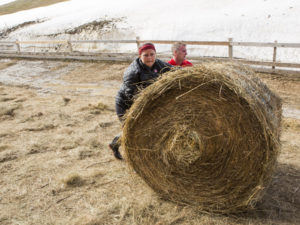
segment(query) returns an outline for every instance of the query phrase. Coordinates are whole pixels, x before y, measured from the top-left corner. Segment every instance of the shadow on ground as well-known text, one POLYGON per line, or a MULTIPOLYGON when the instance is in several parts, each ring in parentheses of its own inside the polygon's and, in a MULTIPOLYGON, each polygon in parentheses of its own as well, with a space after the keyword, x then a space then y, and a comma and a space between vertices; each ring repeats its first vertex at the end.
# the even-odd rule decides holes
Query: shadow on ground
POLYGON ((278 167, 273 176, 271 183, 261 201, 257 205, 255 210, 242 215, 240 216, 244 219, 251 219, 259 221, 257 222, 268 221, 274 224, 285 223, 296 224, 300 224, 300 169, 286 164, 279 164, 278 167))

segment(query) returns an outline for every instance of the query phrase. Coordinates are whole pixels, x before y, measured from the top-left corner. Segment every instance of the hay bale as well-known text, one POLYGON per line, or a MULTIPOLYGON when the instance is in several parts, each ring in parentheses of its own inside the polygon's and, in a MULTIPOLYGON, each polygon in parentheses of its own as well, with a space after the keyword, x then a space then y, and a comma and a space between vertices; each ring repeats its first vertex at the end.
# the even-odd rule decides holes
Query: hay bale
POLYGON ((254 206, 255 202, 262 196, 263 190, 268 184, 274 168, 280 145, 279 141, 281 114, 281 100, 267 88, 255 75, 249 68, 235 64, 214 62, 170 72, 144 90, 136 100, 128 114, 123 129, 122 143, 128 162, 136 172, 147 184, 164 198, 177 202, 196 206, 205 211, 224 213, 243 211, 254 206))

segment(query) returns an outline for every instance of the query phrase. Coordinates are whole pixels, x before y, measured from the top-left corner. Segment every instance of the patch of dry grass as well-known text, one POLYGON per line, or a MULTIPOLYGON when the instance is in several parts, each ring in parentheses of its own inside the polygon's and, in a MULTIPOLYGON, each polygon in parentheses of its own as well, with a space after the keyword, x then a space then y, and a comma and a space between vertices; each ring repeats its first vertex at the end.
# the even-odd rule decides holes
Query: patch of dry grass
POLYGON ((0 163, 4 163, 4 162, 13 160, 17 159, 17 154, 14 152, 5 152, 1 154, 0 155, 0 163))
POLYGON ((60 64, 50 69, 52 70, 49 71, 56 71, 64 68, 69 64, 66 62, 61 62, 60 64))
POLYGON ((11 60, 7 62, 0 62, 0 70, 2 70, 11 66, 15 65, 17 61, 15 60, 11 60))
POLYGON ((10 148, 10 146, 8 145, 0 145, 0 152, 4 151, 5 150, 10 148))
POLYGON ((112 63, 108 62, 109 63, 98 62, 100 63, 87 63, 83 65, 75 70, 71 71, 63 76, 64 80, 65 80, 72 83, 76 81, 77 82, 96 82, 96 83, 103 80, 107 81, 116 80, 120 81, 122 79, 123 73, 126 68, 129 64, 125 62, 116 63, 112 63))
MULTIPOLYGON (((194 208, 174 203, 161 199, 149 188, 143 182, 141 178, 131 174, 126 161, 121 162, 116 160, 107 145, 111 140, 121 129, 121 125, 115 113, 112 109, 114 105, 114 98, 120 85, 124 65, 109 63, 82 63, 82 68, 69 73, 65 76, 61 74, 66 80, 66 85, 51 86, 55 92, 40 96, 36 89, 25 86, 12 86, 0 84, 0 96, 6 99, 12 99, 0 103, 4 108, 20 99, 25 99, 22 103, 22 107, 16 110, 14 116, 0 121, 0 189, 0 224, 67 224, 90 225, 105 224, 144 225, 173 225, 177 224, 186 225, 210 224, 214 225, 299 224, 300 220, 299 174, 299 160, 300 152, 293 147, 300 147, 299 121, 287 120, 283 130, 284 144, 284 154, 279 157, 287 164, 280 164, 262 201, 254 211, 246 214, 232 215, 224 215, 206 214, 198 211, 194 208), (89 104, 96 106, 100 102, 108 106, 109 110, 104 110, 99 114, 91 114, 94 110, 89 104), (88 92, 84 89, 74 88, 72 84, 87 86, 96 83, 100 85, 96 86, 97 92, 88 92), (64 97, 70 99, 66 105, 64 97), (106 80, 109 76, 114 78, 106 80), (86 110, 80 109, 87 106, 86 110)), ((293 81, 287 85, 287 95, 299 99, 294 89, 299 83, 293 81)), ((31 69, 30 64, 23 63, 25 68, 31 69)), ((276 80, 272 80, 276 85, 281 83, 276 80)), ((277 88, 282 90, 280 84, 277 88)))
POLYGON ((13 104, 11 105, 6 105, 0 106, 0 118, 6 116, 13 117, 15 115, 15 111, 21 108, 21 105, 19 104, 13 104))
POLYGON ((296 131, 300 129, 300 121, 296 119, 292 118, 285 118, 283 121, 283 128, 286 129, 291 129, 296 131))
POLYGON ((109 109, 108 105, 105 104, 101 102, 99 102, 95 104, 88 104, 88 106, 82 107, 81 110, 84 111, 89 111, 91 115, 92 114, 93 114, 97 115, 106 110, 110 110, 109 109))
POLYGON ((29 0, 31 1, 25 0, 17 0, 10 3, 0 6, 0 15, 2 15, 14 13, 19 11, 26 10, 34 8, 46 6, 54 4, 61 2, 67 1, 69 0, 29 0))
POLYGON ((80 175, 76 174, 72 174, 70 175, 66 178, 64 180, 65 185, 68 187, 78 187, 82 186, 85 182, 83 178, 80 175))
POLYGON ((99 111, 103 110, 108 109, 108 106, 101 102, 100 102, 95 105, 89 104, 89 108, 90 107, 94 109, 101 110, 99 111))

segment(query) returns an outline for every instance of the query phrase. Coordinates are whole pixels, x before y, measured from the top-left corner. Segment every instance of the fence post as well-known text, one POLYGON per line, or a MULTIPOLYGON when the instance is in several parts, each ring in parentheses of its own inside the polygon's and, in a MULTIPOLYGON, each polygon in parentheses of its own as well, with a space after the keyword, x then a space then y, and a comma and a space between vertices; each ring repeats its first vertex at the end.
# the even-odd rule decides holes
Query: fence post
POLYGON ((18 40, 16 40, 15 43, 17 48, 17 52, 20 53, 20 45, 18 40))
POLYGON ((70 40, 67 41, 67 42, 69 50, 69 52, 73 52, 72 45, 70 40))
POLYGON ((140 45, 140 37, 138 36, 136 37, 137 49, 139 49, 140 45))
POLYGON ((228 56, 231 60, 233 57, 233 48, 232 44, 233 38, 228 38, 228 43, 229 41, 228 48, 228 56))
POLYGON ((277 41, 274 42, 275 44, 273 51, 273 64, 272 69, 275 70, 276 59, 277 51, 277 41))

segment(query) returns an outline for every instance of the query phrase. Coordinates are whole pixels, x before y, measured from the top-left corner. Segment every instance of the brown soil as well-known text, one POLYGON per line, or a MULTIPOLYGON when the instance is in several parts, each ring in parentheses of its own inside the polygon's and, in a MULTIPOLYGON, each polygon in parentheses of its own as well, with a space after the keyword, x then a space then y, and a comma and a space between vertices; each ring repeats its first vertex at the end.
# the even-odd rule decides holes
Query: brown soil
MULTIPOLYGON (((106 63, 50 62, 10 61, 0 62, 0 76, 6 76, 10 71, 14 71, 11 76, 16 76, 22 72, 12 68, 21 67, 33 72, 39 66, 44 68, 32 81, 24 84, 5 81, 0 86, 0 224, 158 224, 295 224, 300 223, 300 120, 299 115, 291 116, 287 113, 283 118, 282 139, 282 152, 279 158, 279 163, 271 184, 262 200, 252 212, 235 215, 211 215, 202 213, 191 207, 172 203, 161 199, 128 169, 126 162, 116 160, 107 146, 115 134, 119 133, 121 126, 114 111, 114 97, 121 83, 122 75, 129 63, 106 63), (36 81, 46 76, 54 77, 41 83, 36 81)), ((278 93, 283 98, 284 110, 299 112, 300 106, 300 79, 296 77, 278 76, 260 74, 262 78, 272 90, 278 93)))

